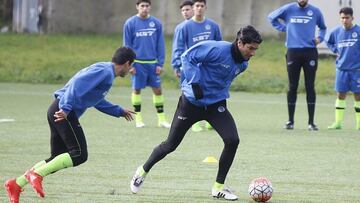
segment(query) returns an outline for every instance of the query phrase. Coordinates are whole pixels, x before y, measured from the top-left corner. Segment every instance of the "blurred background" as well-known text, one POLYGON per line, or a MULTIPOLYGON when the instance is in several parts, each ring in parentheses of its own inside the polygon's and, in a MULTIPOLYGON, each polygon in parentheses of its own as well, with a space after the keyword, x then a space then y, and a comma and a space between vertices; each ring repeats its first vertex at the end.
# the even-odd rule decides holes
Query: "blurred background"
MULTIPOLYGON (((136 14, 135 4, 136 0, 26 0, 0 0, 0 13, 2 18, 0 24, 3 31, 38 33, 85 33, 89 32, 96 33, 121 33, 124 22, 130 16, 136 14)), ((258 28, 264 36, 277 36, 278 32, 267 22, 267 15, 273 10, 284 4, 296 1, 294 0, 207 0, 208 9, 205 16, 213 19, 219 24, 222 29, 223 35, 228 37, 233 35, 241 26, 251 24, 258 28)), ((164 26, 165 33, 169 35, 173 33, 174 28, 182 19, 179 9, 179 5, 184 0, 152 0, 152 9, 151 14, 161 20, 164 26)), ((309 0, 309 3, 319 7, 323 13, 327 25, 330 29, 339 24, 338 12, 341 7, 348 6, 353 7, 355 17, 360 11, 360 1, 350 0, 309 0)))
MULTIPOLYGON (((0 0, 0 82, 49 83, 64 83, 80 68, 98 61, 107 61, 115 48, 122 45, 122 33, 123 25, 127 18, 137 13, 135 6, 136 0, 0 0)), ((241 79, 233 83, 232 90, 240 91, 271 92, 284 92, 287 88, 287 79, 284 56, 286 51, 284 44, 284 34, 275 30, 267 20, 267 15, 272 11, 289 2, 296 2, 296 0, 207 0, 207 6, 206 17, 213 19, 219 24, 225 40, 232 41, 236 32, 240 27, 250 24, 256 27, 261 33, 265 39, 251 64, 250 68, 241 79)), ((176 25, 183 21, 180 11, 179 6, 183 0, 152 0, 152 7, 151 14, 162 21, 166 40, 166 54, 165 71, 163 78, 165 86, 169 84, 173 87, 178 87, 178 81, 173 75, 170 63, 172 38, 173 32, 176 25)), ((339 9, 345 6, 351 6, 354 10, 355 24, 360 14, 360 0, 309 0, 310 4, 317 6, 322 11, 329 32, 336 26, 340 26, 339 9)), ((333 83, 335 72, 334 59, 326 45, 322 43, 317 47, 321 56, 315 85, 318 93, 333 93, 333 83)), ((302 79, 299 86, 299 91, 304 92, 302 79)), ((128 81, 125 85, 129 85, 128 81)))

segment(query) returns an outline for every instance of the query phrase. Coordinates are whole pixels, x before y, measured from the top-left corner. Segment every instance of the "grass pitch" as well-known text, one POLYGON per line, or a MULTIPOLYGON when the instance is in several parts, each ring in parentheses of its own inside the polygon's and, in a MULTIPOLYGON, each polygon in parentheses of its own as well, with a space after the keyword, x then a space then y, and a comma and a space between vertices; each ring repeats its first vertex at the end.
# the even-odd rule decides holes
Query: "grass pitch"
MULTIPOLYGON (((270 202, 276 203, 295 202, 360 202, 360 163, 359 154, 360 132, 355 130, 355 117, 352 105, 353 99, 349 97, 345 118, 344 129, 339 131, 328 131, 325 127, 333 121, 335 96, 317 96, 316 121, 320 129, 317 133, 307 131, 307 112, 305 102, 305 95, 299 95, 295 118, 295 130, 289 131, 281 129, 287 119, 286 98, 285 94, 253 94, 237 92, 232 94, 227 104, 237 124, 241 142, 226 182, 239 196, 239 202, 251 202, 247 192, 248 185, 253 178, 261 176, 269 178, 273 182, 274 193, 270 202)), ((198 133, 188 132, 178 149, 154 166, 139 193, 134 195, 130 192, 129 182, 136 168, 146 160, 154 147, 167 137, 168 130, 156 127, 156 112, 152 104, 150 88, 143 91, 143 115, 147 128, 135 129, 134 124, 121 119, 112 118, 90 108, 80 119, 88 141, 89 160, 80 166, 63 170, 45 178, 44 185, 46 196, 43 201, 38 198, 28 184, 20 197, 21 202, 155 202, 213 202, 210 192, 217 172, 217 164, 201 163, 206 156, 214 156, 218 159, 223 146, 221 139, 214 131, 206 131, 198 133)), ((0 180, 3 184, 6 179, 20 175, 38 161, 49 157, 49 131, 46 119, 46 111, 52 100, 52 92, 61 87, 60 85, 33 85, 0 83, 0 119, 15 119, 15 122, 0 122, 0 180)), ((108 100, 131 109, 130 98, 131 89, 116 87, 109 93, 108 100)), ((175 110, 180 90, 165 90, 165 110, 170 120, 175 110)), ((0 202, 8 202, 3 186, 0 190, 0 202)))

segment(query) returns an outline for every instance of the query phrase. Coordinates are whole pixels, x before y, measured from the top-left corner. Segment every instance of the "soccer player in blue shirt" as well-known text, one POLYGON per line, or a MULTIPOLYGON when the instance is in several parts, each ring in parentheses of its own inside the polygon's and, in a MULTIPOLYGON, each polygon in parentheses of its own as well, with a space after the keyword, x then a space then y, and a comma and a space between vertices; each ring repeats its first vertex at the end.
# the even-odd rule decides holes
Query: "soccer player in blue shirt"
POLYGON ((318 53, 316 47, 318 44, 322 42, 326 33, 326 28, 323 16, 320 10, 315 6, 308 4, 308 0, 297 0, 297 2, 287 4, 277 9, 269 14, 268 18, 273 27, 282 32, 286 32, 286 42, 285 44, 287 48, 286 59, 287 68, 289 83, 289 89, 287 93, 288 114, 289 118, 284 128, 290 130, 294 129, 294 118, 297 96, 297 92, 301 68, 303 68, 305 81, 306 96, 308 112, 308 130, 318 130, 318 127, 314 124, 314 119, 316 99, 316 94, 314 86, 318 62, 318 53), (315 38, 315 33, 316 25, 319 29, 319 34, 315 38))
POLYGON ((141 90, 148 86, 152 87, 153 93, 153 102, 157 110, 158 120, 158 126, 161 127, 170 128, 170 125, 167 121, 164 112, 164 98, 162 94, 160 73, 162 72, 165 58, 165 47, 162 24, 157 18, 150 16, 151 2, 150 0, 137 0, 136 7, 138 12, 137 15, 131 17, 125 22, 123 32, 123 45, 130 47, 136 52, 136 58, 133 67, 130 71, 132 75, 132 85, 133 91, 131 100, 136 113, 135 117, 136 123, 136 127, 140 128, 145 126, 141 113, 141 106, 142 102, 141 95, 141 90))
POLYGON ((219 134, 223 141, 224 147, 219 162, 219 167, 215 183, 212 188, 212 196, 218 198, 223 198, 227 200, 235 200, 239 198, 229 189, 224 186, 225 179, 235 156, 239 142, 239 138, 235 122, 231 114, 227 108, 226 99, 229 98, 229 89, 232 82, 239 74, 247 69, 249 60, 255 53, 262 41, 260 34, 250 25, 240 29, 236 36, 236 40, 232 43, 224 41, 217 41, 211 40, 198 43, 186 51, 181 57, 183 70, 185 77, 181 87, 182 91, 175 114, 173 118, 172 125, 167 139, 155 148, 145 164, 138 167, 131 181, 130 186, 132 192, 137 193, 151 168, 168 154, 174 151, 182 141, 189 128, 195 123, 201 120, 205 120, 209 122, 219 134))
POLYGON ((172 53, 172 63, 174 71, 175 76, 179 78, 180 78, 181 74, 180 69, 176 63, 177 63, 175 60, 175 55, 174 51, 176 50, 176 46, 175 39, 176 41, 179 37, 180 28, 190 19, 193 17, 194 13, 192 8, 193 4, 193 2, 191 1, 185 1, 180 5, 181 15, 183 16, 184 20, 185 21, 183 21, 175 27, 174 31, 172 53))
POLYGON ((36 192, 40 197, 44 197, 45 195, 42 185, 42 181, 44 177, 57 171, 70 167, 75 167, 85 162, 88 156, 86 139, 79 121, 80 116, 85 112, 87 108, 94 107, 98 110, 106 114, 116 117, 123 117, 128 121, 134 120, 132 116, 135 112, 123 108, 108 102, 105 98, 113 83, 116 77, 124 77, 128 73, 135 58, 135 54, 133 50, 127 47, 123 47, 116 50, 111 62, 101 62, 93 64, 88 67, 81 70, 71 78, 65 86, 54 93, 55 99, 48 109, 47 116, 51 134, 50 138, 51 156, 47 159, 41 161, 37 163, 23 175, 17 178, 5 181, 5 187, 11 203, 18 203, 20 195, 24 186, 30 183, 36 192))
POLYGON ((336 62, 336 69, 335 90, 337 93, 337 97, 335 105, 335 122, 327 128, 329 129, 341 129, 346 105, 346 100, 347 92, 353 91, 355 100, 354 105, 356 117, 356 129, 360 131, 360 27, 353 24, 354 17, 353 16, 353 9, 349 7, 340 8, 340 17, 342 25, 332 30, 330 34, 326 36, 325 40, 329 48, 337 55, 336 62))
MULTIPOLYGON (((194 45, 202 41, 210 40, 214 40, 218 41, 222 40, 220 29, 217 23, 209 18, 205 18, 205 12, 207 8, 206 4, 206 0, 193 0, 193 4, 194 16, 189 20, 182 24, 174 35, 172 55, 172 65, 175 71, 179 72, 180 78, 180 84, 184 78, 181 73, 181 63, 180 56, 188 49, 194 45)), ((199 123, 196 123, 191 129, 195 132, 203 131, 199 123)), ((206 122, 205 127, 208 129, 212 129, 211 125, 206 122)))

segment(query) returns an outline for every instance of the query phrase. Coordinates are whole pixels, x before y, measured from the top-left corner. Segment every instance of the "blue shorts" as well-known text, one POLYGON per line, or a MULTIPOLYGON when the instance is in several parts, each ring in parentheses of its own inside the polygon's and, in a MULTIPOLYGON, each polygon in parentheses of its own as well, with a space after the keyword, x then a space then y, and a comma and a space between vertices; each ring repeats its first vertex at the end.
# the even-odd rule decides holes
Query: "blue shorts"
POLYGON ((350 91, 354 93, 360 93, 360 71, 359 69, 355 70, 342 70, 336 69, 335 89, 335 91, 344 93, 350 91))
POLYGON ((145 64, 134 62, 133 65, 136 71, 136 74, 132 76, 132 88, 136 90, 142 89, 146 87, 147 86, 149 86, 153 88, 158 88, 161 86, 161 82, 160 75, 156 75, 156 64, 145 64))

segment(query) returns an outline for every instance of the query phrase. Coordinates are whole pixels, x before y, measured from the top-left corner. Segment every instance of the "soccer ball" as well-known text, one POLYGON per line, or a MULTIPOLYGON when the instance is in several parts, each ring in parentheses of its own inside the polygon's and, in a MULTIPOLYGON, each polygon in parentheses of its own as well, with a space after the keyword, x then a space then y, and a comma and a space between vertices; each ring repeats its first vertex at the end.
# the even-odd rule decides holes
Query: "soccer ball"
POLYGON ((250 183, 248 191, 250 196, 254 201, 259 202, 265 202, 269 200, 272 196, 273 190, 271 182, 266 178, 260 177, 258 178, 256 178, 250 183))

